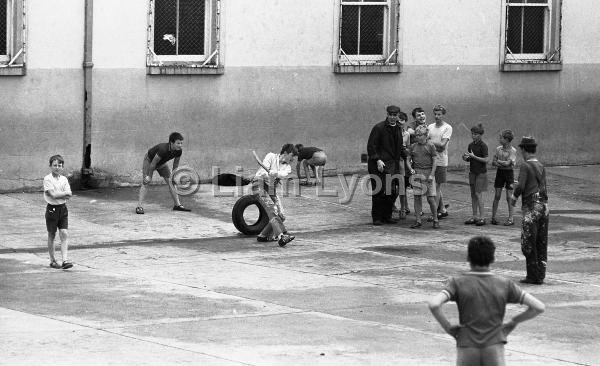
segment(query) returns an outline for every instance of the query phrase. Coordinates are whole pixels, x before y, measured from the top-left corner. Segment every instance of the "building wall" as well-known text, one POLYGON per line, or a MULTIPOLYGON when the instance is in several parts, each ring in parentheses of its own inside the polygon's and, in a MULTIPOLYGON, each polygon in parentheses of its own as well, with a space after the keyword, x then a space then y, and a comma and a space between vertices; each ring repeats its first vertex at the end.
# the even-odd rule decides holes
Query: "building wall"
MULTIPOLYGON (((484 123, 486 143, 496 147, 496 136, 501 129, 512 128, 517 136, 533 134, 540 139, 543 159, 550 163, 600 162, 600 151, 590 147, 600 137, 596 127, 599 94, 600 48, 592 41, 600 37, 600 27, 594 18, 595 0, 564 1, 562 34, 563 70, 559 72, 499 72, 502 5, 492 2, 483 6, 480 0, 456 0, 450 6, 446 0, 401 0, 401 28, 403 71, 399 74, 333 74, 333 61, 336 4, 320 0, 222 0, 221 57, 225 66, 224 75, 149 76, 145 69, 148 0, 103 0, 94 2, 92 166, 124 181, 140 181, 141 161, 146 150, 156 143, 166 141, 169 133, 177 130, 185 135, 183 164, 193 167, 203 178, 211 176, 213 165, 230 172, 240 165, 250 173, 256 167, 250 152, 277 151, 284 142, 321 146, 329 155, 328 167, 347 172, 360 167, 360 154, 366 152, 366 140, 373 124, 385 118, 385 105, 396 104, 407 112, 417 105, 424 106, 432 123, 431 107, 438 102, 447 105, 455 133, 450 146, 450 164, 461 165, 460 157, 470 140, 469 128, 476 123, 484 123)), ((1 101, 6 117, 1 126, 4 140, 0 152, 12 165, 3 168, 0 189, 16 187, 46 174, 46 156, 61 149, 76 170, 81 166, 83 113, 82 100, 83 0, 56 0, 52 6, 41 0, 29 0, 28 74, 24 77, 0 78, 1 101), (26 130, 19 136, 10 123, 26 130), (9 174, 21 180, 8 180, 9 174), (55 135, 63 136, 58 144, 55 135)))

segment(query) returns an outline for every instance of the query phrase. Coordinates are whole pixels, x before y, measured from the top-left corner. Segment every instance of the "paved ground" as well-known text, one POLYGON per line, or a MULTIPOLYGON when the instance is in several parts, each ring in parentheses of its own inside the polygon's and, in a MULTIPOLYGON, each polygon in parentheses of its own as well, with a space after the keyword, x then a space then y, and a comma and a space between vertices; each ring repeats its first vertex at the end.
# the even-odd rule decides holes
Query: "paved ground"
MULTIPOLYGON (((446 190, 451 216, 442 222, 442 229, 409 230, 411 219, 394 226, 374 227, 370 225, 370 199, 359 189, 349 204, 340 204, 341 197, 317 197, 315 188, 304 188, 299 195, 283 199, 289 213, 288 228, 298 236, 286 249, 239 235, 231 223, 230 212, 236 197, 214 197, 213 186, 203 185, 198 193, 182 200, 195 210, 191 213, 172 212, 166 187, 153 187, 143 216, 133 214, 137 192, 134 188, 79 191, 70 201, 71 257, 76 266, 67 272, 48 268, 42 193, 0 194, 0 212, 4 224, 0 229, 0 323, 1 365, 163 365, 167 364, 222 365, 452 365, 456 355, 453 340, 441 331, 423 302, 441 289, 446 278, 467 268, 465 261, 465 239, 475 234, 489 234, 498 244, 496 271, 517 280, 524 275, 524 261, 519 248, 519 226, 463 226, 470 209, 465 173, 453 172, 446 190)), ((546 285, 525 288, 548 304, 543 316, 519 326, 507 343, 507 358, 510 365, 598 365, 600 356, 600 225, 600 166, 550 168, 551 216, 548 277, 546 285)), ((342 192, 342 184, 337 177, 328 177, 326 188, 342 192)), ((446 311, 456 320, 455 305, 448 305, 446 311)), ((500 208, 503 220, 507 207, 503 199, 500 208)), ((509 315, 520 310, 510 306, 509 315)), ((225 194, 238 188, 223 188, 225 194)))

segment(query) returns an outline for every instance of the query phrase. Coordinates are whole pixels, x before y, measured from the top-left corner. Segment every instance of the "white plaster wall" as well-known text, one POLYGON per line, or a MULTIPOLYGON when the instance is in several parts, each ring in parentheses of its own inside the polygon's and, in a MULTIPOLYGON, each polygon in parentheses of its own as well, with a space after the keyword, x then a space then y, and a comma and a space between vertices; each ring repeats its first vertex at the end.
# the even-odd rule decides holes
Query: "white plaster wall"
POLYGON ((501 16, 502 7, 499 1, 463 0, 402 0, 401 5, 401 16, 404 59, 404 65, 497 65, 499 60, 501 16))
POLYGON ((146 64, 146 56, 148 15, 148 0, 95 0, 94 5, 94 22, 93 59, 95 68, 144 68, 146 64))
POLYGON ((224 9, 223 17, 225 25, 224 43, 227 66, 330 66, 333 43, 333 18, 334 2, 321 0, 227 0, 222 2, 224 9))
POLYGON ((81 68, 83 59, 84 23, 84 0, 27 0, 26 16, 27 26, 27 52, 26 59, 28 68, 35 69, 58 69, 81 68))
POLYGON ((562 11, 562 43, 563 59, 564 63, 579 64, 600 62, 600 44, 598 41, 600 38, 600 1, 596 0, 563 0, 562 11))

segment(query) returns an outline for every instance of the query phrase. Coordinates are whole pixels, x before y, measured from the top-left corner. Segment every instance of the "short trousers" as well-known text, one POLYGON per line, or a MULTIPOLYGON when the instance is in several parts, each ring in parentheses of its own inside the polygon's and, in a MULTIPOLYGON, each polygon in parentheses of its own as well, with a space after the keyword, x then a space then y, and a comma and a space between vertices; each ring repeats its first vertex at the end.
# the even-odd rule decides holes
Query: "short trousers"
MULTIPOLYGON (((169 179, 171 175, 171 173, 170 169, 167 164, 168 163, 166 163, 162 165, 155 168, 155 169, 159 174, 159 175, 165 179, 169 179)), ((150 179, 152 179, 153 172, 149 172, 151 162, 149 159, 148 155, 146 154, 144 158, 142 174, 143 178, 146 176, 150 176, 150 179)))
POLYGON ((326 154, 322 151, 318 151, 313 154, 311 158, 306 160, 309 165, 316 166, 323 166, 326 164, 327 158, 326 154))
POLYGON ((48 204, 46 208, 45 218, 46 220, 46 225, 48 233, 52 234, 56 233, 57 229, 68 229, 68 210, 65 204, 58 205, 54 205, 48 204))
POLYGON ((446 174, 447 176, 447 167, 445 166, 438 166, 436 167, 435 176, 435 180, 437 184, 446 183, 447 179, 446 174))
POLYGON ((481 193, 487 191, 487 173, 483 173, 477 174, 473 173, 469 173, 469 183, 471 191, 471 193, 481 193))
POLYGON ((425 195, 430 197, 432 196, 436 196, 436 180, 430 180, 426 179, 431 175, 431 169, 419 169, 417 168, 414 175, 411 175, 409 179, 411 184, 413 188, 413 195, 425 195))
POLYGON ((507 190, 511 190, 513 189, 514 177, 514 173, 513 169, 498 169, 496 175, 494 183, 494 187, 497 188, 506 188, 507 190))

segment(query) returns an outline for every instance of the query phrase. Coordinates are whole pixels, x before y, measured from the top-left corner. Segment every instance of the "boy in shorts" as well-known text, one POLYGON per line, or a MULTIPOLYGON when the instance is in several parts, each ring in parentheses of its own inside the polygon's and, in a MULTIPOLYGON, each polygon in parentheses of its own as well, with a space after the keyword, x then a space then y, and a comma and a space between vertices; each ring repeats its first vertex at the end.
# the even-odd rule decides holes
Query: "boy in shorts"
POLYGON ((480 226, 485 225, 485 220, 483 215, 484 203, 482 195, 487 189, 487 171, 486 167, 488 154, 488 146, 482 141, 482 137, 484 130, 481 124, 471 128, 473 142, 468 145, 468 152, 464 153, 462 159, 470 163, 469 182, 471 195, 473 216, 464 223, 468 225, 473 224, 480 226))
POLYGON ((497 167, 497 171, 494 184, 495 194, 493 203, 491 223, 497 226, 498 222, 496 218, 497 211, 503 188, 506 188, 506 198, 508 205, 508 218, 504 223, 505 226, 509 226, 514 225, 513 212, 513 207, 510 200, 513 192, 514 175, 513 168, 516 163, 516 149, 510 144, 514 137, 512 130, 505 130, 500 134, 499 139, 500 144, 497 148, 491 165, 497 167))
POLYGON ((415 222, 410 228, 418 228, 422 226, 421 219, 422 205, 421 196, 426 194, 432 215, 433 221, 433 228, 439 228, 439 220, 436 214, 437 209, 436 202, 436 192, 435 171, 437 163, 436 157, 437 153, 434 144, 428 140, 428 130, 426 126, 418 126, 415 131, 415 135, 417 142, 410 147, 409 155, 411 159, 407 159, 408 168, 411 174, 410 182, 413 187, 415 222), (409 161, 412 160, 412 165, 409 161))
POLYGON ((442 184, 446 183, 446 179, 448 162, 448 146, 453 130, 451 125, 445 121, 446 108, 442 105, 438 104, 433 107, 435 123, 433 123, 428 125, 430 141, 435 145, 438 155, 436 156, 437 162, 437 167, 435 171, 435 175, 437 200, 437 218, 444 218, 448 216, 446 208, 447 207, 444 203, 442 191, 442 184))
POLYGON ((300 185, 319 185, 321 184, 323 176, 323 170, 327 160, 327 157, 325 153, 322 149, 315 147, 305 147, 301 144, 294 145, 298 152, 298 160, 296 166, 297 177, 300 179, 300 167, 302 166, 305 172, 306 177, 304 182, 300 182, 300 185), (309 166, 311 169, 315 177, 314 184, 310 180, 309 166))
POLYGON ((173 210, 188 212, 192 210, 184 207, 180 202, 177 190, 171 179, 171 171, 167 164, 167 162, 173 159, 173 171, 177 170, 182 153, 183 137, 179 132, 174 132, 170 134, 168 143, 160 143, 149 149, 144 158, 142 171, 143 179, 139 194, 138 204, 135 210, 137 214, 144 214, 143 203, 145 197, 147 193, 147 185, 151 182, 154 171, 158 171, 159 175, 164 179, 167 184, 174 203, 173 210))
POLYGON ((470 266, 470 271, 463 274, 449 279, 444 290, 433 297, 428 303, 428 307, 445 332, 456 339, 457 349, 457 365, 505 365, 505 355, 504 346, 507 342, 507 336, 516 328, 517 324, 535 317, 545 311, 545 305, 533 296, 522 290, 514 281, 495 275, 490 271, 489 266, 494 260, 495 246, 490 238, 482 236, 478 236, 470 239, 468 243, 468 259, 470 266), (456 302, 459 318, 459 324, 452 325, 442 311, 442 306, 449 301, 456 302), (511 303, 524 305, 528 308, 505 323, 504 320, 506 305, 511 303))
POLYGON ((59 155, 54 155, 50 157, 49 162, 51 173, 45 176, 43 182, 44 198, 47 203, 45 216, 48 235, 47 242, 50 260, 50 267, 57 269, 68 269, 74 266, 68 259, 68 211, 66 205, 67 200, 72 196, 72 192, 68 180, 62 173, 64 165, 64 159, 59 155), (55 251, 54 240, 58 228, 61 245, 62 264, 58 264, 55 258, 55 251))

